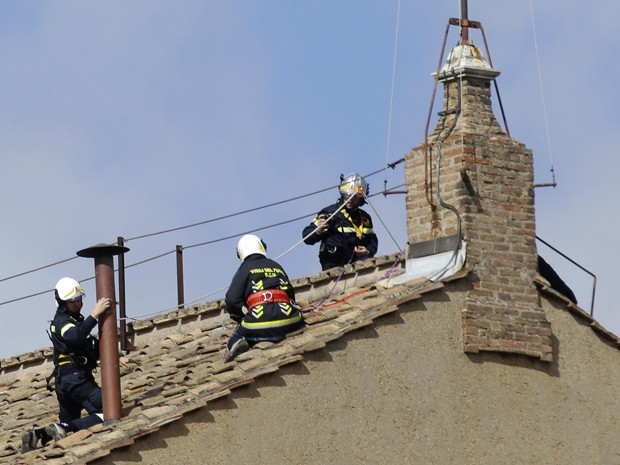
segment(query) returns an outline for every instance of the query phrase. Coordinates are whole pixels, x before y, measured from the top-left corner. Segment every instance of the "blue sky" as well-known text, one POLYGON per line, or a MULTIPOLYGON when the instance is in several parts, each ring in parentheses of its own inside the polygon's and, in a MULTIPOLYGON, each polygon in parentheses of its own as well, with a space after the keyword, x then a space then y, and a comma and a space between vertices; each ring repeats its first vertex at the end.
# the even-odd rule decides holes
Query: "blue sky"
MULTIPOLYGON (((53 1, 0 3, 0 139, 3 210, 1 279, 74 256, 81 248, 190 224, 335 186, 341 172, 371 173, 400 158, 422 141, 443 34, 449 17, 459 17, 460 0, 401 1, 396 66, 393 74, 398 1, 340 0, 297 2, 281 0, 225 1, 53 1)), ((620 323, 614 292, 617 220, 612 189, 620 161, 614 152, 619 119, 613 19, 620 7, 610 0, 602 0, 595 9, 569 2, 469 0, 469 17, 483 23, 495 68, 501 70, 498 83, 511 134, 534 151, 536 183, 551 183, 550 166, 554 166, 558 187, 536 189, 537 234, 598 276, 594 318, 619 335, 620 323), (539 69, 532 25, 536 29, 539 69)), ((312 213, 337 199, 336 189, 300 200, 223 221, 128 242, 127 265, 173 250, 177 244, 187 246, 245 232, 312 213)), ((0 306, 0 358, 50 345, 44 330, 55 309, 52 293, 0 306)), ((176 305, 176 265, 172 254, 127 270, 127 311, 130 318, 160 311, 176 305)), ((184 251, 186 301, 199 299, 227 285, 237 267, 234 239, 184 251)), ((80 258, 49 269, 0 282, 0 302, 52 288, 61 276, 84 278, 94 275, 93 260, 80 258)), ((404 195, 371 198, 382 254, 395 252, 406 243, 404 195)), ((593 279, 540 245, 540 251, 576 292, 582 307, 589 311, 593 279)), ((261 232, 274 258, 296 245, 309 218, 261 232)), ((279 260, 293 278, 318 272, 317 248, 300 245, 279 260)), ((403 165, 369 178, 371 194, 404 182, 403 165)), ((85 314, 95 301, 94 281, 87 281, 85 314)), ((456 44, 457 28, 450 28, 449 48, 456 44)), ((480 34, 472 30, 473 43, 484 49, 480 34)))

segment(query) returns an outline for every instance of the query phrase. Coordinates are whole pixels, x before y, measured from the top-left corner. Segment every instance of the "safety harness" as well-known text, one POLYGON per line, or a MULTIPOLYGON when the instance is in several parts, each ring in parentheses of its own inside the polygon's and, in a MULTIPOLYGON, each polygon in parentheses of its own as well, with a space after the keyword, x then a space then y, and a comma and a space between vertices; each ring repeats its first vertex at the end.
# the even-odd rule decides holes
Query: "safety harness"
POLYGON ((348 232, 352 230, 357 236, 357 237, 361 239, 365 233, 368 233, 372 231, 371 229, 367 227, 367 222, 364 221, 364 217, 360 214, 360 224, 359 226, 355 224, 351 216, 345 208, 344 208, 339 211, 343 214, 344 218, 348 220, 352 226, 352 228, 349 228, 342 226, 338 229, 342 232, 348 232))
MULTIPOLYGON (((54 367, 50 375, 46 377, 46 389, 52 393, 54 389, 51 385, 51 381, 54 377, 59 386, 61 385, 62 374, 77 373, 85 378, 91 378, 91 382, 87 382, 81 386, 73 396, 75 400, 80 401, 88 397, 91 392, 98 386, 92 378, 92 373, 96 367, 96 352, 98 352, 98 341, 90 335, 88 339, 92 360, 86 355, 71 353, 62 353, 58 354, 55 348, 53 359, 54 367)), ((46 331, 50 339, 54 344, 54 339, 50 332, 46 331)))
POLYGON ((265 290, 254 293, 247 297, 246 301, 246 305, 249 312, 258 305, 269 303, 290 303, 290 299, 288 295, 285 291, 278 289, 273 289, 269 290, 265 290))

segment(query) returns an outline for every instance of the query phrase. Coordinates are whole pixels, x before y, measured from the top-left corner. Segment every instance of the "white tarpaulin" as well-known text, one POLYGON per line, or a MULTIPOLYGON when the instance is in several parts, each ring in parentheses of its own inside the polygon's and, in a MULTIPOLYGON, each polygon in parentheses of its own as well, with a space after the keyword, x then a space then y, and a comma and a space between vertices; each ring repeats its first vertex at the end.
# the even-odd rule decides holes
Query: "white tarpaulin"
POLYGON ((462 268, 466 259, 466 242, 462 241, 461 246, 455 254, 455 250, 425 256, 416 258, 407 259, 405 263, 405 273, 394 277, 382 280, 378 284, 385 287, 389 287, 423 277, 427 277, 430 281, 434 281, 451 276, 462 268))

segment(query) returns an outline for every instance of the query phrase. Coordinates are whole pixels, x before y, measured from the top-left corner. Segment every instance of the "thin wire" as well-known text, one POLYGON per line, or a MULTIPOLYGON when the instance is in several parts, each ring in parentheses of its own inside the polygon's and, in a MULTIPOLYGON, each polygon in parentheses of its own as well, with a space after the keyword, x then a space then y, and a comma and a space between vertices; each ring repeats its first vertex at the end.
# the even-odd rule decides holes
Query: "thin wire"
MULTIPOLYGON (((290 223, 306 218, 315 214, 314 212, 288 220, 247 231, 204 242, 183 247, 183 250, 220 242, 245 234, 264 230, 290 223)), ((176 252, 175 249, 125 266, 125 269, 131 268, 158 259, 176 252)), ((0 306, 38 296, 53 291, 53 289, 50 289, 2 302, 0 302, 0 306)), ((287 254, 303 242, 308 237, 316 231, 316 230, 276 258, 276 260, 287 254)), ((72 257, 72 258, 57 262, 37 269, 42 269, 71 260, 79 257, 72 257)), ((95 275, 90 277, 78 280, 81 282, 86 282, 95 279, 95 275)), ((202 299, 202 297, 193 301, 184 303, 189 304, 202 299)), ((203 297, 204 298, 208 297, 219 290, 217 290, 203 297)), ((340 209, 340 207, 336 212, 329 217, 328 220, 332 218, 340 209)), ((368 198, 381 194, 377 193, 368 196, 368 198)), ((37 270, 33 270, 21 274, 26 274, 37 270)), ((152 314, 158 314, 163 312, 157 312, 152 314)), ((391 189, 394 189, 401 186, 397 186, 391 189)), ((367 175, 370 176, 378 172, 367 175)), ((178 305, 172 308, 178 308, 178 305)), ((117 272, 118 268, 113 271, 117 272)))
POLYGON ((206 245, 222 241, 241 236, 247 234, 264 230, 290 223, 305 218, 315 213, 311 213, 289 220, 287 220, 262 227, 249 230, 231 235, 225 237, 191 245, 189 246, 183 247, 184 250, 192 248, 206 245))
MULTIPOLYGON (((201 301, 217 293, 227 289, 229 286, 225 286, 210 292, 207 295, 158 311, 133 317, 126 316, 126 319, 133 320, 135 321, 141 318, 159 315, 168 312, 178 310, 180 305, 185 306, 201 301)), ((315 213, 307 215, 273 225, 266 226, 242 233, 233 235, 199 244, 195 244, 191 246, 184 247, 183 249, 205 245, 226 240, 241 235, 266 229, 302 219, 315 213)), ((278 256, 273 259, 278 260, 289 253, 304 242, 308 238, 314 234, 319 229, 317 227, 300 241, 278 256)), ((325 220, 327 221, 331 220, 340 210, 355 194, 354 192, 350 197, 343 201, 343 203, 325 220)), ((402 255, 402 250, 389 231, 381 219, 379 218, 382 223, 396 244, 402 255)), ((168 253, 158 256, 160 257, 165 255, 168 253)), ((130 265, 135 267, 136 264, 130 265)), ((380 194, 372 194, 374 196, 380 194)), ((379 217, 378 212, 376 217, 379 217)))
MULTIPOLYGON (((259 228, 209 241, 184 247, 182 249, 187 249, 224 241, 241 235, 259 231, 279 226, 306 218, 314 214, 314 212, 303 216, 259 228)), ((131 268, 157 259, 176 252, 176 249, 175 249, 135 263, 125 266, 125 269, 131 268)), ((0 302, 0 306, 45 294, 54 290, 47 289, 49 290, 42 291, 21 297, 2 302, 0 302)), ((93 275, 92 277, 81 279, 80 282, 86 282, 95 278, 93 275)))
MULTIPOLYGON (((192 248, 237 237, 240 235, 251 233, 299 220, 314 214, 313 212, 312 214, 279 223, 256 229, 214 240, 190 246, 184 247, 184 249, 192 248)), ((158 315, 170 311, 177 310, 179 305, 152 313, 136 316, 138 317, 128 317, 126 318, 134 320, 143 317, 158 315)), ((318 226, 309 234, 286 251, 273 260, 277 260, 290 252, 318 230, 318 226)), ((200 301, 214 294, 227 289, 229 287, 227 286, 215 290, 204 296, 182 304, 183 306, 200 301)), ((352 198, 357 193, 353 193, 327 220, 328 221, 335 216, 346 202, 352 198)))
MULTIPOLYGON (((175 305, 175 306, 162 310, 146 314, 139 315, 132 317, 127 316, 123 319, 137 321, 146 317, 155 316, 165 313, 173 311, 179 310, 179 304, 175 305)), ((204 296, 198 298, 181 304, 185 307, 189 305, 194 303, 199 302, 219 292, 226 290, 229 286, 225 286, 215 290, 204 296)))
POLYGON ((392 234, 390 230, 384 222, 372 204, 372 203, 368 202, 369 206, 370 205, 374 212, 376 216, 384 227, 395 244, 400 252, 402 252, 402 249, 392 234))
MULTIPOLYGON (((279 225, 299 220, 311 215, 304 215, 304 216, 273 225, 255 229, 247 232, 230 236, 216 240, 183 248, 188 248, 215 242, 221 241, 252 232, 258 231, 279 225)), ((306 239, 316 232, 318 226, 309 234, 286 251, 274 259, 276 261, 291 251, 299 245, 306 239)), ((215 290, 204 296, 182 304, 183 306, 200 301, 214 294, 227 289, 229 287, 227 286, 215 290)), ((135 318, 156 315, 170 311, 177 310, 179 305, 164 310, 139 316, 135 318)), ((354 192, 349 198, 345 200, 341 206, 326 220, 328 221, 336 215, 342 206, 356 194, 354 192)), ((134 318, 126 317, 133 320, 134 318)))
POLYGON ((176 250, 177 249, 166 252, 165 252, 156 256, 151 257, 135 263, 125 266, 125 270, 126 269, 140 265, 154 260, 158 259, 176 252, 176 250))
MULTIPOLYGON (((226 286, 215 290, 202 297, 173 306, 166 309, 133 317, 126 317, 127 319, 136 320, 142 317, 154 316, 171 311, 178 310, 179 305, 186 306, 193 303, 201 301, 221 291, 226 290, 228 286, 226 286)), ((183 249, 205 245, 226 240, 241 235, 266 229, 276 226, 303 219, 315 213, 311 214, 307 215, 273 225, 266 226, 242 233, 229 236, 206 242, 185 247, 183 249)), ((295 244, 280 255, 274 258, 274 260, 278 260, 289 253, 304 242, 308 238, 314 234, 319 229, 317 227, 300 241, 295 244)), ((355 194, 354 192, 350 197, 343 201, 343 203, 325 220, 328 221, 334 217, 340 210, 355 194)), ((402 250, 389 231, 381 219, 379 218, 382 223, 402 253, 402 250)), ((160 255, 160 257, 167 254, 168 253, 160 255)), ((136 264, 130 265, 135 267, 136 264)), ((372 194, 374 196, 380 194, 372 194)), ((379 217, 378 212, 376 217, 379 217)), ((371 205, 372 209, 376 211, 371 205)))
MULTIPOLYGON (((187 225, 142 235, 123 239, 127 242, 134 240, 145 238, 153 236, 181 230, 233 217, 256 211, 274 206, 301 199, 330 190, 339 186, 337 185, 333 185, 310 193, 304 194, 268 204, 261 206, 230 214, 187 225)), ((382 168, 363 176, 366 177, 370 177, 384 170, 384 168, 382 168)), ((399 160, 389 165, 389 167, 393 168, 404 161, 404 157, 399 160)))
MULTIPOLYGON (((0 306, 19 301, 42 295, 49 293, 51 293, 55 290, 52 288, 53 289, 49 289, 24 296, 6 301, 0 302, 0 306)), ((91 277, 79 280, 80 283, 87 282, 93 279, 95 279, 95 276, 91 276, 91 277)))
MULTIPOLYGON (((251 212, 310 196, 330 190, 338 186, 333 186, 306 194, 265 205, 247 210, 227 215, 180 227, 133 237, 134 238, 125 238, 124 241, 127 242, 131 240, 135 240, 169 232, 185 229, 204 224, 232 217, 251 212)), ((0 283, 6 281, 67 262, 79 258, 75 256, 46 265, 10 276, 0 279, 0 283)), ((401 159, 387 166, 393 169, 400 163, 404 162, 404 158, 401 159)), ((381 168, 363 177, 370 177, 382 171, 385 168, 381 168)), ((133 266, 162 257, 157 256, 139 263, 136 263, 129 266, 133 266)), ((16 300, 23 300, 21 298, 16 300)), ((13 300, 6 303, 15 301, 13 300)), ((167 252, 167 254, 173 252, 167 252)))
POLYGON ((2 282, 15 278, 29 274, 38 271, 58 265, 75 259, 79 257, 78 256, 74 256, 74 257, 69 258, 59 261, 27 271, 10 276, 0 279, 0 282, 2 282))
POLYGON ((25 296, 6 301, 2 302, 0 302, 0 306, 3 305, 23 300, 52 292, 55 289, 47 289, 49 290, 42 291, 25 296))
MULTIPOLYGON (((134 240, 176 230, 184 229, 214 221, 254 211, 276 205, 303 198, 333 189, 334 186, 323 189, 304 195, 295 197, 263 206, 209 220, 182 227, 134 237, 124 241, 134 240)), ((311 216, 314 212, 289 220, 284 221, 259 228, 213 240, 184 247, 182 249, 187 249, 197 247, 227 240, 237 236, 263 230, 290 223, 311 216)), ((54 266, 79 258, 77 256, 66 259, 28 271, 4 278, 0 282, 54 266)), ((125 269, 131 268, 163 257, 176 252, 175 249, 126 266, 125 269)), ((46 290, 2 302, 0 302, 1 306, 45 294, 52 290, 46 290)), ((397 161, 388 165, 393 169, 406 159, 402 158, 397 161)), ((302 240, 278 257, 279 258, 285 255, 301 244, 302 240)), ((364 176, 366 178, 373 176, 382 171, 383 167, 364 176)), ((95 279, 95 275, 81 280, 79 282, 86 282, 95 279)), ((372 197, 380 194, 378 193, 367 196, 372 197)))
POLYGON ((147 234, 124 239, 126 242, 162 234, 181 230, 229 218, 252 212, 278 205, 297 200, 333 189, 336 186, 332 186, 307 194, 305 194, 279 201, 265 205, 230 214, 206 220, 188 225, 178 227, 147 234))
POLYGON ((384 181, 385 186, 387 183, 387 173, 391 140, 391 134, 393 110, 393 106, 395 83, 396 69, 397 59, 398 43, 400 19, 401 0, 398 0, 397 14, 396 29, 395 34, 394 49, 392 73, 388 121, 388 126, 386 148, 385 176, 384 181))
POLYGON ((529 0, 529 4, 531 23, 533 35, 539 81, 543 110, 545 124, 546 138, 550 163, 550 170, 552 174, 553 183, 555 184, 555 175, 553 158, 552 153, 551 142, 545 96, 544 91, 542 72, 541 68, 538 44, 532 2, 533 1, 529 0))

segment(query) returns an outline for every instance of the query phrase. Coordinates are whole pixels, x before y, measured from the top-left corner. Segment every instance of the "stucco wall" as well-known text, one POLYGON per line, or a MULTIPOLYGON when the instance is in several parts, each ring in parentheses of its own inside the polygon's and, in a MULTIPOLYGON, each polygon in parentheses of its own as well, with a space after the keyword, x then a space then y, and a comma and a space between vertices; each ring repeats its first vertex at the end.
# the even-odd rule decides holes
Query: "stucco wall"
POLYGON ((595 464, 620 465, 620 351, 603 343, 589 327, 577 321, 557 303, 544 301, 543 308, 552 325, 557 362, 547 363, 519 356, 496 354, 466 355, 463 351, 461 321, 464 294, 457 283, 402 308, 401 313, 384 317, 373 327, 362 329, 311 354, 304 362, 291 365, 221 399, 150 436, 95 463, 126 464, 142 463, 207 464, 403 464, 595 464))

